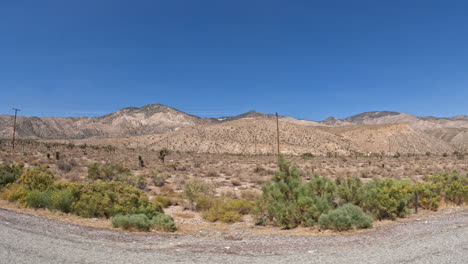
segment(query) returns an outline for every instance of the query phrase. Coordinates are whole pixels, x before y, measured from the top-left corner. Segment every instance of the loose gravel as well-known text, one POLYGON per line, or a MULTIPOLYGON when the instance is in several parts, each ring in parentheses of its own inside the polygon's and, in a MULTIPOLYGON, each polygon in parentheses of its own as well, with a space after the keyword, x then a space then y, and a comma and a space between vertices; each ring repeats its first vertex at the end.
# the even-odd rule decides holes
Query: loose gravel
POLYGON ((224 234, 217 231, 203 231, 199 235, 147 234, 136 234, 76 225, 37 217, 7 210, 0 208, 0 263, 177 263, 333 263, 465 263, 468 258, 468 207, 447 209, 444 213, 429 216, 424 219, 398 223, 382 227, 369 232, 345 235, 320 236, 250 235, 244 230, 236 234, 224 234))

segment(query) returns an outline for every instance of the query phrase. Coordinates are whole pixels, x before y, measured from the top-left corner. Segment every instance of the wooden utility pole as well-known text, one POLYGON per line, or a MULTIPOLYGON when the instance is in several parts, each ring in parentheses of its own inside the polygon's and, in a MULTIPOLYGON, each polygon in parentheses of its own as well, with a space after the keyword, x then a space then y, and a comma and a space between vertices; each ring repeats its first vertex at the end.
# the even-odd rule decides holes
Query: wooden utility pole
POLYGON ((254 155, 257 155, 257 137, 255 133, 255 131, 253 132, 254 134, 254 155))
POLYGON ((277 150, 278 162, 280 158, 280 136, 279 132, 280 134, 279 127, 279 118, 278 113, 276 113, 277 133, 277 150))
POLYGON ((14 108, 13 108, 11 108, 15 111, 14 122, 13 127, 12 144, 12 148, 15 149, 15 140, 16 128, 17 112, 22 110, 14 108))
POLYGON ((389 157, 391 154, 391 147, 390 136, 388 136, 388 147, 389 157))

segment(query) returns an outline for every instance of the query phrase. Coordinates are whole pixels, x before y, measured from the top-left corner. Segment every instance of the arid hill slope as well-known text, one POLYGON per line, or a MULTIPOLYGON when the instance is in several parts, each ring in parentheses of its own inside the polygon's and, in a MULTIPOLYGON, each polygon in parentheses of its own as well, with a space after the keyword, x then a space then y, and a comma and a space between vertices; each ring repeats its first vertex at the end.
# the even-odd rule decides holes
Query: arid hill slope
MULTIPOLYGON (((363 153, 416 153, 423 154, 427 152, 442 154, 452 152, 454 148, 442 140, 432 137, 407 125, 397 124, 348 126, 342 127, 306 126, 280 121, 280 130, 281 152, 298 155, 309 152, 314 154, 323 155, 330 153, 336 153, 346 155, 356 152, 363 153)), ((122 145, 128 147, 147 147, 155 149, 166 147, 172 150, 206 153, 261 154, 276 154, 276 121, 271 119, 253 118, 246 118, 222 123, 189 127, 183 128, 177 131, 168 133, 116 139, 89 139, 81 142, 122 145)))
MULTIPOLYGON (((202 118, 188 114, 167 106, 156 104, 154 105, 149 105, 139 108, 126 108, 104 116, 91 118, 87 117, 69 117, 65 118, 49 117, 40 118, 34 117, 18 117, 17 136, 23 138, 39 138, 52 139, 69 138, 108 137, 116 137, 162 133, 176 130, 183 127, 217 122, 216 120, 208 118, 202 118)), ((13 116, 0 115, 0 138, 9 138, 12 133, 13 116)))

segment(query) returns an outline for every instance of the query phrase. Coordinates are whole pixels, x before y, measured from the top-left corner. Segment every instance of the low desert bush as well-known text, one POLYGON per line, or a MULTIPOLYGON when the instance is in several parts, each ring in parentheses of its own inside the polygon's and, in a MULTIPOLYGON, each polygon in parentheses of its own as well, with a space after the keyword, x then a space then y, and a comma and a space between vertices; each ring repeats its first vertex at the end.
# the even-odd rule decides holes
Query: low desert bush
POLYGON ((21 175, 24 164, 20 163, 7 163, 9 164, 0 165, 0 188, 2 188, 8 184, 11 183, 15 182, 20 176, 21 175))
POLYGON ((210 208, 207 209, 202 212, 202 216, 209 221, 213 222, 218 221, 229 223, 237 222, 242 220, 242 215, 246 215, 251 211, 254 206, 253 202, 245 200, 239 199, 220 198, 216 198, 212 200, 210 208))
POLYGON ((152 202, 153 203, 157 204, 163 207, 163 208, 167 208, 167 207, 171 206, 171 198, 166 196, 160 195, 156 195, 158 196, 153 197, 152 202))
POLYGON ((333 208, 333 201, 335 200, 336 186, 333 181, 325 177, 315 176, 307 184, 302 182, 299 170, 282 158, 279 163, 280 170, 276 174, 272 182, 267 183, 262 186, 262 195, 259 199, 255 209, 255 213, 257 220, 257 224, 272 224, 287 229, 293 228, 300 225, 310 226, 316 223, 320 215, 327 212, 333 208))
POLYGON ((301 158, 305 159, 309 159, 314 157, 315 156, 311 153, 307 152, 308 153, 303 153, 301 156, 301 158))
POLYGON ((192 205, 193 206, 196 201, 202 197, 212 197, 215 193, 215 189, 214 185, 202 181, 196 180, 192 180, 185 185, 184 190, 184 195, 189 201, 192 205))
POLYGON ((345 179, 341 178, 337 178, 336 181, 337 188, 338 204, 342 204, 351 203, 357 205, 361 205, 363 197, 362 196, 362 188, 363 184, 361 180, 357 177, 349 177, 345 179))
POLYGON ((169 232, 173 232, 177 230, 174 220, 171 216, 163 214, 159 214, 151 220, 153 228, 155 229, 164 231, 169 232))
POLYGON ((151 228, 151 223, 149 218, 144 214, 131 214, 127 215, 117 215, 113 217, 111 221, 113 226, 117 228, 121 228, 125 230, 132 229, 136 229, 142 231, 149 231, 151 228))
POLYGON ((71 171, 77 164, 75 160, 73 159, 69 160, 61 160, 57 162, 57 168, 61 171, 65 173, 67 173, 71 171))
POLYGON ((170 216, 162 214, 159 214, 153 217, 149 217, 144 214, 134 214, 122 215, 120 214, 112 217, 112 225, 117 228, 121 228, 126 230, 130 229, 134 229, 142 231, 149 231, 153 228, 159 230, 170 232, 176 231, 176 227, 173 218, 170 216))
POLYGON ((21 174, 19 181, 29 190, 35 190, 44 191, 48 189, 52 185, 54 181, 54 176, 52 172, 47 167, 43 166, 37 166, 30 168, 21 174))
POLYGON ((92 163, 88 165, 88 179, 95 181, 95 180, 112 181, 117 181, 124 182, 136 188, 143 189, 146 185, 145 179, 144 175, 133 175, 129 169, 125 167, 120 165, 116 165, 109 163, 103 163, 105 164, 97 163, 92 163))
POLYGON ((121 174, 130 174, 130 170, 122 166, 109 163, 102 164, 100 163, 92 163, 88 165, 88 179, 93 180, 98 180, 111 181, 118 177, 121 174))
POLYGON ((411 202, 414 197, 412 183, 408 180, 403 180, 388 179, 384 180, 372 180, 363 187, 363 196, 362 207, 373 216, 378 219, 394 219, 398 217, 406 217, 410 212, 410 208, 411 202))
POLYGON ((71 189, 63 189, 59 190, 55 190, 50 193, 50 199, 49 203, 47 207, 52 210, 56 210, 61 211, 65 213, 69 213, 72 209, 72 205, 75 200, 73 192, 71 189))
POLYGON ((154 171, 152 171, 148 173, 148 176, 151 180, 155 186, 160 187, 164 186, 166 184, 166 180, 169 178, 167 174, 163 173, 158 173, 154 171))
POLYGON ((50 206, 51 198, 51 192, 49 191, 32 190, 27 193, 25 202, 27 207, 36 208, 46 208, 50 206))
POLYGON ((342 231, 352 229, 368 228, 372 226, 372 217, 365 214, 363 210, 359 207, 351 204, 346 204, 340 207, 320 216, 318 220, 318 223, 321 229, 331 229, 337 231, 342 231))
POLYGON ((468 175, 461 176, 458 172, 454 172, 449 174, 440 174, 430 177, 429 181, 433 183, 438 186, 441 190, 441 194, 447 202, 451 202, 459 205, 468 202, 468 175))
POLYGON ((80 198, 73 206, 73 212, 84 217, 104 217, 108 218, 117 214, 127 214, 134 208, 138 208, 142 206, 147 206, 149 203, 147 195, 138 189, 121 182, 103 182, 99 180, 83 186, 81 190, 80 198))
POLYGON ((418 204, 421 208, 436 211, 439 207, 442 199, 441 195, 442 189, 439 185, 429 182, 424 182, 416 184, 415 188, 415 192, 417 192, 418 196, 418 204))
POLYGON ((0 195, 2 199, 9 200, 7 201, 13 202, 17 202, 24 205, 26 197, 28 193, 28 189, 23 185, 16 183, 11 183, 6 186, 2 191, 0 195))

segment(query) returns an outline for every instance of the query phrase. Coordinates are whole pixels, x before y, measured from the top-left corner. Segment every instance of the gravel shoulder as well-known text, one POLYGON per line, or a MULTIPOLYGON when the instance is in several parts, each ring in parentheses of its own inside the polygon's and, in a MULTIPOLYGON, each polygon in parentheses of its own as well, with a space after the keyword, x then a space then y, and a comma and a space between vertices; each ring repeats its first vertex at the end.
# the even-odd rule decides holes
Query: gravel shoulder
POLYGON ((270 234, 266 235, 254 234, 241 229, 238 233, 231 232, 227 234, 206 230, 197 235, 157 234, 153 233, 143 234, 121 232, 107 229, 83 226, 42 218, 0 208, 0 263, 245 263, 377 263, 464 263, 468 257, 468 207, 446 209, 436 214, 428 215, 423 218, 379 227, 372 231, 353 234, 320 236, 280 235, 270 234))

